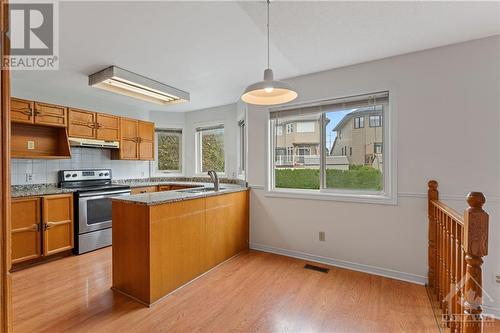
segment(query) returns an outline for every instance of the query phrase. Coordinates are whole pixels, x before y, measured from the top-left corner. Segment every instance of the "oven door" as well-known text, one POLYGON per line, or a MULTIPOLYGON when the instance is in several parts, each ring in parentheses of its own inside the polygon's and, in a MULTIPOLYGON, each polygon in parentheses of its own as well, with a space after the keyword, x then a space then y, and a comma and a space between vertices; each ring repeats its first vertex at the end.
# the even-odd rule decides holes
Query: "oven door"
POLYGON ((112 226, 112 197, 130 195, 130 190, 124 191, 105 192, 89 193, 84 193, 79 195, 78 202, 78 234, 81 234, 93 231, 109 228, 112 226))

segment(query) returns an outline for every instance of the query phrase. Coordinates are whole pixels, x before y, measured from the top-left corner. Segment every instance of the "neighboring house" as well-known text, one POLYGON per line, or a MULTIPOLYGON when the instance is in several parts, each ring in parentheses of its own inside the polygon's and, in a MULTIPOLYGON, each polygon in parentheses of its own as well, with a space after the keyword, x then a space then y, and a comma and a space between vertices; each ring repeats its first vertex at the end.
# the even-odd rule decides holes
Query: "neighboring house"
POLYGON ((320 142, 321 121, 319 115, 309 115, 291 119, 284 119, 279 121, 276 127, 276 148, 275 155, 277 165, 286 166, 299 165, 304 164, 306 156, 319 156, 320 142))
POLYGON ((333 130, 337 134, 330 152, 330 156, 346 156, 350 165, 367 165, 372 166, 377 169, 382 170, 383 130, 382 106, 375 106, 356 110, 346 115, 333 130))

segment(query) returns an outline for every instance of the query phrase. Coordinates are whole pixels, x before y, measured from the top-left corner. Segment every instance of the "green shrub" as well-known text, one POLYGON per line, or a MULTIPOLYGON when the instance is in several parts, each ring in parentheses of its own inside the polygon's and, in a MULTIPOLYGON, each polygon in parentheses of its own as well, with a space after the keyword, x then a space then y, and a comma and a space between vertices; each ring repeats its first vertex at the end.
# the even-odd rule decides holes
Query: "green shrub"
MULTIPOLYGON (((382 190, 382 172, 368 166, 358 165, 353 165, 347 170, 326 169, 326 185, 328 188, 347 189, 355 189, 378 190, 382 190)), ((275 172, 275 186, 278 188, 290 188, 313 189, 319 189, 319 182, 320 176, 319 169, 277 169, 275 172)))

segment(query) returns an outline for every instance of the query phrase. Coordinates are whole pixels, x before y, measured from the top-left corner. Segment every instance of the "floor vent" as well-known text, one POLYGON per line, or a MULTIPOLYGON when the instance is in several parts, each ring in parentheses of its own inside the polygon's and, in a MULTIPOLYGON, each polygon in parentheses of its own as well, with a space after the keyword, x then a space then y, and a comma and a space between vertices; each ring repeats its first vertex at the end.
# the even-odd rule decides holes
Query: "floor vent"
POLYGON ((325 268, 309 264, 305 264, 304 269, 307 269, 316 271, 324 273, 328 273, 330 269, 325 268))

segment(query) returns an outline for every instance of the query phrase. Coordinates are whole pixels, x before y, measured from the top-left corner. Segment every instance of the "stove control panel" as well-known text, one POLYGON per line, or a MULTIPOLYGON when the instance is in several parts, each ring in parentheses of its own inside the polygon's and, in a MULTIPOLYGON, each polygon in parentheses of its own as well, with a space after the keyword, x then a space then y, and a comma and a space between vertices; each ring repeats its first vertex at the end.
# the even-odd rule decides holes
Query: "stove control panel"
POLYGON ((74 181, 95 180, 111 180, 111 169, 89 169, 87 170, 63 170, 59 171, 60 175, 60 181, 74 181))

